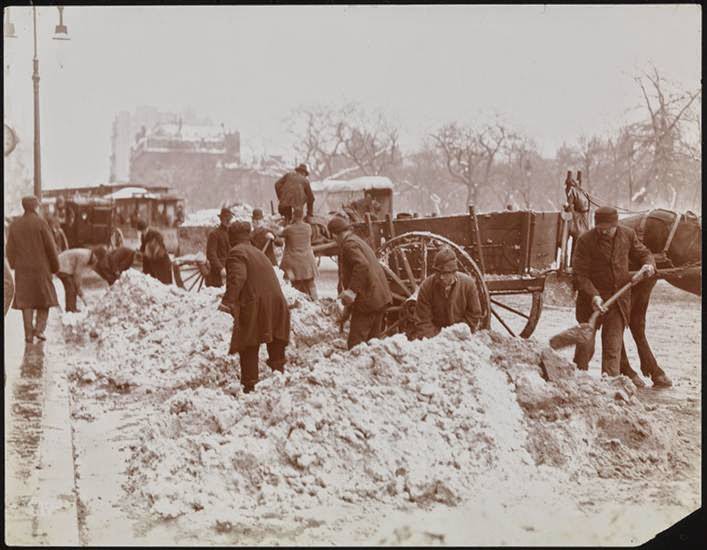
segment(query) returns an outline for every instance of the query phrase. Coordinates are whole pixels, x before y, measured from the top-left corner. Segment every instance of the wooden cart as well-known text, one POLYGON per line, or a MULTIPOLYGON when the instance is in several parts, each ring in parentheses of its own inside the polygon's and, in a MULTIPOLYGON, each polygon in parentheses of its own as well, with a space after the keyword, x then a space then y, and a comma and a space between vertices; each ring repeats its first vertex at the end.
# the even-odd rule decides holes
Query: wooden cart
MULTIPOLYGON (((455 253, 461 270, 474 278, 479 289, 479 298, 484 312, 483 327, 506 330, 511 335, 527 338, 533 333, 542 312, 542 297, 546 275, 552 272, 560 242, 561 218, 558 212, 509 211, 476 214, 472 206, 468 214, 444 217, 393 219, 389 216, 385 220, 354 224, 354 232, 371 244, 386 271, 395 301, 386 315, 386 335, 406 330, 410 325, 417 290, 422 281, 431 274, 434 257, 441 246, 449 246, 455 253)), ((315 253, 322 255, 335 255, 339 251, 334 243, 315 246, 315 253)))

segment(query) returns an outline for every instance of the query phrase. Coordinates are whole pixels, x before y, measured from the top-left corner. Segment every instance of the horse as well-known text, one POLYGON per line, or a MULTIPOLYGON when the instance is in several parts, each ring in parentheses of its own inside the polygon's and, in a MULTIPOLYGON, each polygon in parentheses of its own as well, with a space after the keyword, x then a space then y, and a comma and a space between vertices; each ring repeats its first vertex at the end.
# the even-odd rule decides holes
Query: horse
MULTIPOLYGON (((620 219, 620 224, 634 229, 642 242, 654 255, 658 269, 665 268, 697 267, 697 269, 686 270, 684 275, 665 276, 665 280, 671 285, 701 297, 701 220, 693 213, 689 211, 683 214, 663 209, 656 209, 645 213, 620 219)), ((645 331, 646 315, 652 291, 657 282, 657 277, 652 277, 637 284, 631 291, 631 307, 629 328, 638 348, 641 372, 652 379, 655 386, 669 386, 673 384, 658 365, 646 338, 645 331)), ((633 379, 638 374, 630 367, 624 345, 621 358, 621 373, 633 379)), ((641 266, 631 265, 633 271, 641 266)))

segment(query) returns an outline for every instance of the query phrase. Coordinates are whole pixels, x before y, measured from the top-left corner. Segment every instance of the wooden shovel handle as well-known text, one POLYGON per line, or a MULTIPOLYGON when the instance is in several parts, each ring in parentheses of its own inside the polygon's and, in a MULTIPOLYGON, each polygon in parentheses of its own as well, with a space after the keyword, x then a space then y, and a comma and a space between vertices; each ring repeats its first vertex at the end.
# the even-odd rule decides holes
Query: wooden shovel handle
MULTIPOLYGON (((619 290, 603 303, 603 307, 607 309, 613 305, 628 289, 640 282, 647 277, 647 273, 643 271, 637 271, 633 276, 631 280, 622 287, 619 290)), ((598 310, 591 315, 589 322, 592 326, 594 326, 598 317, 603 313, 598 310)))

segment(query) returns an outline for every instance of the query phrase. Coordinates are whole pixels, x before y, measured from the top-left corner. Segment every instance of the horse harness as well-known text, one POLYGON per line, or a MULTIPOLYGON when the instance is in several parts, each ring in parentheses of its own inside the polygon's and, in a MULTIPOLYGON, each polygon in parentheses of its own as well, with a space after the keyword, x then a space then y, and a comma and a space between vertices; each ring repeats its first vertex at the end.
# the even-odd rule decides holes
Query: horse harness
POLYGON ((664 209, 654 209, 644 213, 639 224, 638 231, 639 238, 642 242, 645 235, 645 228, 649 217, 655 212, 666 212, 674 216, 674 220, 672 224, 662 251, 660 253, 654 254, 656 261, 659 267, 663 265, 670 267, 674 267, 671 260, 668 258, 667 253, 672 243, 672 241, 677 231, 682 215, 670 210, 664 209))

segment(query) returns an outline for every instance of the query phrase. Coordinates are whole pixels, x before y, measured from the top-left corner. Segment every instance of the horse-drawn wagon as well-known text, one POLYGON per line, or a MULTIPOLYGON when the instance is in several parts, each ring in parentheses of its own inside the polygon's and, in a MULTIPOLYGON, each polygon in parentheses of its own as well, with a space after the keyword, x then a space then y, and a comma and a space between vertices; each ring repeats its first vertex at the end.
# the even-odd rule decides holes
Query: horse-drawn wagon
POLYGON ((116 224, 115 208, 112 200, 99 197, 77 195, 67 199, 56 197, 46 197, 42 199, 40 208, 43 216, 48 220, 57 240, 58 249, 63 250, 69 248, 103 245, 110 249, 123 244, 123 236, 116 224))
MULTIPOLYGON (((375 221, 369 218, 366 222, 353 224, 353 231, 371 244, 386 272, 395 299, 386 316, 386 335, 405 330, 410 325, 416 292, 424 278, 431 274, 434 257, 441 247, 448 246, 455 252, 461 270, 475 279, 484 313, 483 326, 487 329, 497 323, 498 327, 515 336, 528 337, 533 333, 542 311, 542 296, 546 276, 552 272, 558 249, 561 221, 559 212, 508 211, 477 214, 472 206, 467 214, 441 217, 393 219, 389 214, 384 221, 375 221)), ((321 255, 335 255, 338 251, 334 242, 315 246, 315 253, 321 255)))

